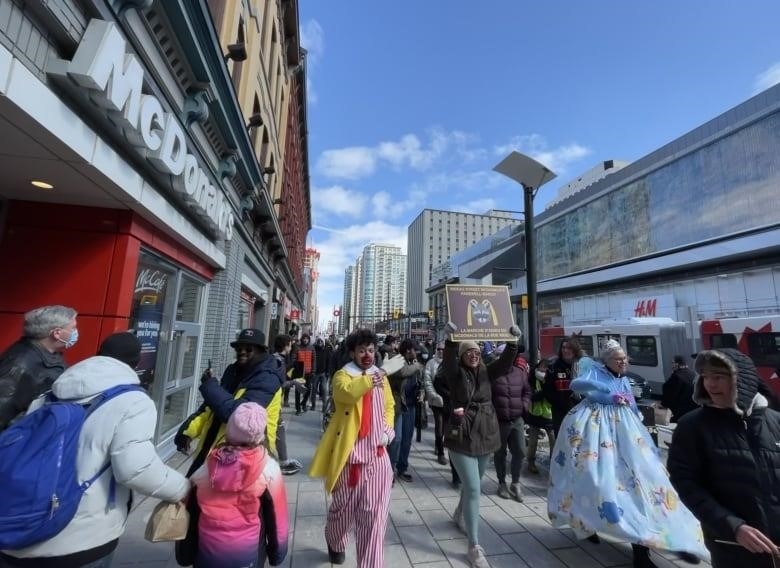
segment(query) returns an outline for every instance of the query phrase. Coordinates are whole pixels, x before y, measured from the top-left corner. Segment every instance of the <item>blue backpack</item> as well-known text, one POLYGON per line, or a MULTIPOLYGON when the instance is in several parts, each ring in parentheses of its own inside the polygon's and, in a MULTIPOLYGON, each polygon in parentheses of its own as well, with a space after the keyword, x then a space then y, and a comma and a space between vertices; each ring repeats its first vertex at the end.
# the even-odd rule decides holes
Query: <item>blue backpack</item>
MULTIPOLYGON (((17 550, 49 539, 64 529, 74 516, 84 493, 111 465, 110 460, 92 477, 79 484, 76 464, 81 430, 87 418, 104 403, 121 394, 132 391, 146 392, 138 385, 120 385, 104 391, 85 404, 54 399, 16 422, 0 434, 0 549, 17 550)), ((112 494, 114 482, 112 477, 112 494)))

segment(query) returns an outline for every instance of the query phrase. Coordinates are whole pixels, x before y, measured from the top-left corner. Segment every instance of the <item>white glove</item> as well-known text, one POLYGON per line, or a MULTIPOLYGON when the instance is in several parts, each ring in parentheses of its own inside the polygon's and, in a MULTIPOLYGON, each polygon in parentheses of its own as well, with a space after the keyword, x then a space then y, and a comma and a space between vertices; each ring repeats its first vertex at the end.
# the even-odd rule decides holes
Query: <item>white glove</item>
POLYGON ((509 333, 515 337, 519 340, 522 336, 522 332, 520 328, 516 325, 512 325, 509 329, 509 333))
POLYGON ((459 330, 456 324, 451 321, 449 321, 446 325, 444 329, 445 334, 447 338, 449 338, 455 333, 459 330))

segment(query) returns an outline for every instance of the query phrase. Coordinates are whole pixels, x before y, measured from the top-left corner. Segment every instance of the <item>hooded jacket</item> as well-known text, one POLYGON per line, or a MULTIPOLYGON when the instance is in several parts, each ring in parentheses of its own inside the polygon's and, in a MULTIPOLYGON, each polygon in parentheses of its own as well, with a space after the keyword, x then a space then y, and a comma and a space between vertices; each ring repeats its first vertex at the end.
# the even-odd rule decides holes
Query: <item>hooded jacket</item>
POLYGON ((12 345, 0 357, 0 431, 4 430, 16 416, 25 413, 33 400, 50 389, 53 382, 67 368, 61 352, 51 353, 29 338, 22 338, 12 345))
POLYGON ((218 446, 210 452, 205 464, 192 476, 199 511, 198 520, 198 547, 196 565, 200 568, 225 568, 247 566, 259 556, 264 557, 267 550, 269 563, 275 566, 283 561, 287 551, 288 519, 285 488, 281 472, 276 461, 271 458, 263 447, 252 448, 228 446, 218 446), (263 529, 267 543, 266 550, 259 551, 263 529), (273 511, 269 516, 270 510, 262 501, 270 501, 273 505, 273 511))
POLYGON ((235 362, 227 367, 219 383, 213 379, 202 383, 200 389, 205 403, 179 427, 178 436, 184 435, 192 439, 199 438, 199 445, 194 460, 188 472, 188 477, 203 464, 210 450, 224 441, 225 424, 236 407, 244 402, 255 402, 266 409, 268 416, 266 438, 269 449, 275 453, 277 432, 281 414, 283 372, 276 358, 267 353, 244 375, 239 374, 239 368, 235 362))
POLYGON ((745 523, 761 531, 775 543, 780 545, 780 413, 768 408, 766 398, 758 392, 760 378, 751 359, 733 348, 699 353, 694 366, 698 374, 707 358, 719 360, 732 371, 733 407, 724 409, 711 406, 711 400, 698 376, 694 388, 694 398, 702 407, 688 413, 681 418, 674 432, 667 465, 672 483, 684 503, 701 522, 706 544, 712 555, 713 565, 722 566, 769 567, 773 564, 769 555, 756 555, 739 546, 717 543, 716 539, 734 542, 737 529, 745 523))
MULTIPOLYGON (((153 402, 145 392, 134 391, 124 393, 108 401, 93 412, 85 422, 80 435, 77 462, 78 479, 85 480, 96 474, 108 459, 112 466, 86 490, 73 519, 60 533, 50 539, 24 549, 4 552, 12 557, 36 559, 29 566, 75 566, 96 560, 109 554, 124 531, 131 503, 131 490, 169 502, 181 501, 187 494, 190 484, 185 477, 161 461, 152 442, 158 414, 153 402), (61 563, 38 560, 42 557, 60 557, 100 548, 92 555, 79 556, 78 560, 63 558, 61 563), (116 481, 115 506, 108 505, 112 475, 116 481)), ((85 403, 103 391, 119 385, 139 384, 137 373, 127 365, 111 357, 95 356, 82 361, 65 371, 53 384, 52 391, 57 398, 85 403)))

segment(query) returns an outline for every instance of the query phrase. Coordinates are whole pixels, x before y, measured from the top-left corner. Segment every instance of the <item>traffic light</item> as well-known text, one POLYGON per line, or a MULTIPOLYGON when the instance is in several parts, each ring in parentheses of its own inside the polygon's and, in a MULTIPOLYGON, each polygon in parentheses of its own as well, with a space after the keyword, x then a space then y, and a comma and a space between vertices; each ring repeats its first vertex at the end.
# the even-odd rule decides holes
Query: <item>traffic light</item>
POLYGON ((430 309, 432 310, 428 310, 427 315, 429 320, 432 320, 434 316, 434 310, 430 309))
POLYGON ((399 319, 400 315, 400 309, 394 309, 393 312, 393 319, 399 319))

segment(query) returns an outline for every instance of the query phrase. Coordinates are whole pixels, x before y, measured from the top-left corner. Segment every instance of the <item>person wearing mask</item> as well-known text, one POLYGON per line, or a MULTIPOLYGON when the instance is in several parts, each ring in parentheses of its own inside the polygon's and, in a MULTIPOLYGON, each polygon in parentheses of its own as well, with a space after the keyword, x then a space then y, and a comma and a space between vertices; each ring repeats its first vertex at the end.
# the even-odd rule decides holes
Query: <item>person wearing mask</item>
POLYGON ((712 568, 771 568, 777 565, 780 551, 780 413, 770 408, 766 397, 759 392, 759 386, 763 383, 752 360, 734 348, 701 351, 695 359, 694 368, 698 376, 694 384, 694 398, 701 407, 682 416, 674 430, 667 463, 671 480, 680 497, 702 524, 706 545, 710 552, 712 568))
POLYGON ((672 414, 671 422, 676 423, 685 414, 699 407, 693 400, 695 375, 692 370, 688 367, 684 357, 680 355, 675 355, 673 361, 673 372, 664 384, 662 388, 662 398, 661 402, 662 406, 671 410, 672 414))
POLYGON ((7 349, 0 357, 0 431, 5 430, 14 419, 24 414, 35 399, 50 389, 55 379, 59 377, 67 367, 63 357, 63 351, 75 345, 78 340, 77 312, 69 307, 57 305, 39 307, 24 314, 23 336, 7 349))
POLYGON ((427 401, 432 410, 434 418, 434 426, 435 448, 438 463, 442 465, 447 465, 448 461, 444 454, 444 401, 442 395, 435 390, 434 381, 442 360, 444 349, 444 343, 439 343, 436 347, 434 355, 427 363, 424 370, 424 389, 427 401))
MULTIPOLYGON (((523 459, 525 455, 525 418, 531 406, 531 389, 528 377, 529 366, 525 358, 518 355, 507 373, 496 377, 491 383, 493 404, 498 420, 501 445, 494 455, 494 460, 497 478, 499 485, 497 495, 505 500, 511 498, 519 502, 523 501, 522 488, 519 481, 523 459), (511 452, 511 485, 506 485, 506 471, 507 449, 511 452)), ((505 344, 497 347, 494 351, 499 357, 505 348, 505 344)))
MULTIPOLYGON (((106 463, 111 464, 84 492, 73 517, 61 531, 51 538, 19 550, 4 550, 0 556, 0 567, 71 568, 75 567, 106 568, 110 566, 119 539, 125 531, 135 492, 173 503, 186 498, 191 484, 182 474, 164 464, 158 455, 153 442, 157 415, 155 404, 141 388, 118 395, 104 402, 84 421, 79 437, 75 471, 79 480, 87 480, 98 474, 106 463)), ((58 400, 78 402, 85 405, 105 391, 123 385, 141 385, 135 369, 140 359, 141 344, 131 332, 120 332, 107 337, 101 345, 98 356, 89 357, 64 371, 51 386, 52 393, 58 400)))
MULTIPOLYGON (((449 321, 445 329, 447 338, 440 370, 449 387, 449 403, 452 408, 445 427, 445 445, 461 481, 460 500, 453 517, 459 528, 465 532, 468 539, 468 559, 472 568, 484 568, 490 566, 479 543, 478 527, 480 518, 479 511, 481 483, 489 458, 501 445, 498 422, 492 400, 491 382, 498 377, 508 373, 518 352, 517 342, 507 343, 500 357, 487 367, 481 360, 480 346, 474 341, 453 342, 450 338, 458 330, 454 323, 449 321)), ((513 325, 509 331, 514 337, 520 338, 520 329, 513 325)))
POLYGON ((352 360, 334 374, 332 388, 336 410, 315 452, 309 473, 311 477, 324 478, 326 492, 333 494, 324 531, 331 564, 344 564, 350 534, 355 530, 358 568, 378 568, 384 566, 384 541, 389 511, 392 476, 392 466, 386 455, 386 448, 394 436, 394 399, 384 371, 375 365, 376 337, 372 330, 360 329, 347 336, 346 345, 352 360))
POLYGON ((395 403, 395 437, 389 449, 391 463, 396 471, 396 477, 407 482, 413 481, 413 477, 407 471, 409 466, 408 461, 414 432, 417 400, 421 393, 423 366, 417 361, 416 346, 415 342, 409 339, 405 339, 399 345, 399 356, 404 358, 402 369, 388 376, 395 403))
POLYGON ((302 394, 296 389, 295 399, 296 411, 296 415, 300 415, 308 410, 308 401, 310 396, 313 396, 312 389, 313 376, 316 362, 316 354, 314 348, 311 344, 311 339, 309 334, 305 333, 301 335, 300 343, 295 354, 296 361, 302 364, 303 368, 303 376, 306 388, 302 394))
POLYGON ((174 440, 177 449, 185 453, 189 452, 192 439, 199 438, 199 447, 187 474, 188 478, 202 465, 212 448, 224 441, 226 423, 234 410, 243 402, 256 402, 265 408, 268 416, 267 433, 269 447, 275 454, 279 413, 277 408, 281 403, 281 392, 282 377, 277 361, 268 351, 263 331, 255 329, 243 329, 231 344, 236 354, 236 361, 226 368, 221 379, 217 380, 209 367, 201 378, 200 392, 204 401, 200 408, 183 422, 174 440))
POLYGON ((532 381, 532 404, 526 419, 528 426, 528 452, 527 456, 529 473, 535 474, 539 473, 536 463, 537 450, 539 439, 543 431, 547 435, 550 453, 555 445, 555 435, 553 427, 551 406, 544 396, 543 387, 549 364, 549 360, 541 359, 536 367, 532 381))
POLYGON ((650 547, 675 552, 683 559, 698 564, 698 558, 707 555, 699 522, 681 502, 667 475, 648 430, 643 425, 626 372, 628 367, 627 356, 620 344, 613 340, 607 340, 600 351, 600 361, 583 358, 579 365, 579 375, 571 383, 572 390, 583 395, 584 399, 565 417, 553 451, 548 494, 548 514, 554 527, 570 526, 580 538, 600 532, 632 543, 634 568, 653 568, 657 566, 650 557, 650 547))
POLYGON ((558 436, 561 424, 565 416, 577 403, 579 397, 573 393, 570 387, 570 383, 573 378, 576 362, 583 356, 583 352, 577 340, 572 336, 564 339, 560 345, 557 357, 549 367, 543 389, 546 398, 551 405, 554 433, 558 436))

